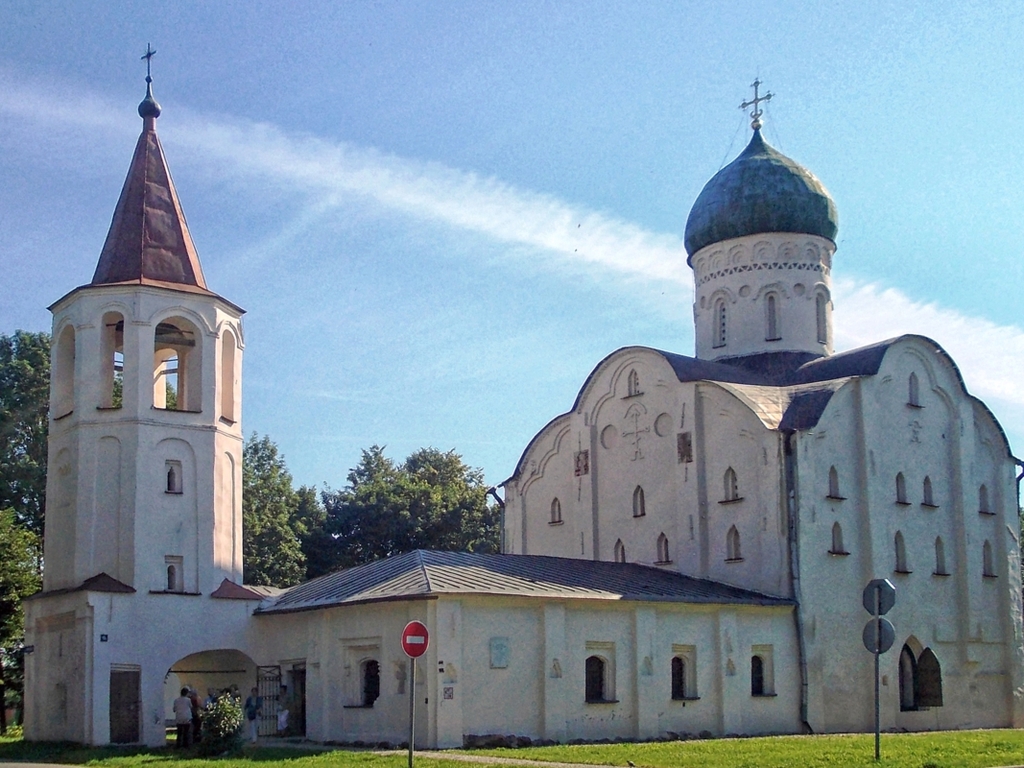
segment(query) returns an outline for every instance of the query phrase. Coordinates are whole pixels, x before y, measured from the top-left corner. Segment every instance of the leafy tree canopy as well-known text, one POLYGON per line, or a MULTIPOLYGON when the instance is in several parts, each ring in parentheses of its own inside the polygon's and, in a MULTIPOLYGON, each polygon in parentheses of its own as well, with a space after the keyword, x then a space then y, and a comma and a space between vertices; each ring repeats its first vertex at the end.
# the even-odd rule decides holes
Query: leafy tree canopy
POLYGON ((243 450, 243 567, 246 583, 284 587, 299 583, 305 576, 305 559, 295 525, 300 498, 293 489, 292 478, 276 445, 270 438, 253 433, 246 441, 243 450))
POLYGON ((50 362, 50 334, 17 331, 12 335, 0 335, 0 509, 12 508, 19 522, 41 537, 43 532, 45 508, 50 362))
MULTIPOLYGON (((385 456, 383 447, 376 445, 362 452, 361 462, 348 474, 348 486, 340 491, 325 491, 322 496, 325 510, 324 536, 316 544, 330 549, 316 553, 316 564, 323 572, 359 564, 418 549, 489 552, 498 552, 499 518, 497 510, 488 505, 482 470, 467 467, 457 452, 427 448, 416 451, 400 464, 385 456)), ((320 575, 311 569, 309 576, 320 575)))

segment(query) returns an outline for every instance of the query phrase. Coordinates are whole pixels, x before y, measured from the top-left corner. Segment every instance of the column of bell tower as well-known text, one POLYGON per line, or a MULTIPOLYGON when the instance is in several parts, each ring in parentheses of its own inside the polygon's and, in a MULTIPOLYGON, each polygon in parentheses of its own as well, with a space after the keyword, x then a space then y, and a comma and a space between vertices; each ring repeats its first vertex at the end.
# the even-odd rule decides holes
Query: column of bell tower
POLYGON ((139 108, 144 126, 92 281, 75 289, 52 305, 53 339, 44 591, 76 587, 103 574, 141 592, 210 593, 226 578, 242 583, 242 556, 240 383, 243 343, 240 308, 208 289, 154 126, 161 110, 149 89, 139 108))

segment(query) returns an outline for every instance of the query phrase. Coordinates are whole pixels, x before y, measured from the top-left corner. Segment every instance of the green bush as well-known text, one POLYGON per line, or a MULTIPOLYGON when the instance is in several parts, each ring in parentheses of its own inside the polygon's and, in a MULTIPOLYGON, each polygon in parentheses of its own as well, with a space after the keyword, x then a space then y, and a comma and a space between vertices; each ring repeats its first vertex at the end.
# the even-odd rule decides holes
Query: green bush
POLYGON ((243 711, 241 703, 230 695, 222 695, 202 711, 202 738, 197 746, 200 754, 206 756, 233 754, 240 752, 244 743, 243 727, 243 711))

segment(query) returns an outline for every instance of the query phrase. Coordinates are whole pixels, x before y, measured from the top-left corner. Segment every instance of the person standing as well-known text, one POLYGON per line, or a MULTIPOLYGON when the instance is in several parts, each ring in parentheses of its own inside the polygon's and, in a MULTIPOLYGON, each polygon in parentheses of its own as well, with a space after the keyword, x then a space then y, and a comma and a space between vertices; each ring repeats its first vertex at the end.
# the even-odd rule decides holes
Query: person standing
POLYGON ((258 726, 259 718, 262 713, 262 698, 258 695, 258 691, 257 687, 252 687, 250 696, 246 700, 244 706, 245 714, 248 722, 250 734, 250 741, 256 744, 258 736, 258 726))
POLYGON ((202 719, 201 705, 198 692, 195 688, 191 688, 188 695, 192 706, 192 743, 198 743, 201 739, 201 717, 202 719))
POLYGON ((192 717, 192 703, 188 695, 190 690, 186 687, 181 689, 179 697, 174 700, 173 705, 176 727, 176 748, 180 749, 189 747, 191 743, 192 717))

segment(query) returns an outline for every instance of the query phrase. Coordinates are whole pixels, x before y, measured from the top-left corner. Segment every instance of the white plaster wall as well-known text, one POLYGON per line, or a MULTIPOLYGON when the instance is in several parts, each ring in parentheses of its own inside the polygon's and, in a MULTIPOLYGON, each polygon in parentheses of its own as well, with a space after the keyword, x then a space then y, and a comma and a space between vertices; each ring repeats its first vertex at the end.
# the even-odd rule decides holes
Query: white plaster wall
POLYGON ((859 632, 868 617, 860 604, 860 592, 870 578, 890 578, 897 587, 897 605, 888 616, 896 627, 897 643, 882 659, 883 726, 915 729, 1006 726, 1015 723, 1019 649, 1019 590, 1017 545, 1012 537, 999 535, 1015 522, 1013 478, 1011 461, 991 419, 979 420, 952 367, 924 340, 908 338, 889 349, 877 376, 848 384, 835 395, 815 430, 800 436, 798 447, 801 595, 810 673, 810 721, 815 730, 868 730, 871 726, 871 655, 862 649, 859 632), (899 712, 898 651, 907 642, 932 649, 942 666, 944 706, 920 712, 899 712), (910 574, 895 573, 894 539, 897 529, 905 536, 910 574), (985 539, 992 541, 998 565, 996 578, 982 577, 981 548, 985 539), (843 526, 847 556, 829 555, 832 525, 837 519, 843 526), (919 376, 922 408, 907 406, 908 378, 912 370, 919 376), (828 500, 828 469, 834 465, 839 472, 843 501, 828 500), (935 575, 935 537, 943 537, 948 576, 935 575), (979 515, 977 488, 986 481, 995 515, 979 515), (922 480, 927 473, 932 479, 937 508, 922 507, 922 480), (896 504, 895 475, 901 470, 906 476, 909 505, 896 504))
POLYGON ((715 359, 763 352, 786 351, 804 351, 826 356, 832 352, 830 271, 835 245, 827 239, 810 235, 787 233, 765 233, 727 240, 707 246, 696 253, 691 260, 696 288, 694 307, 696 354, 700 359, 715 359), (718 298, 725 299, 727 311, 726 345, 715 347, 714 330, 715 326, 714 307, 718 298), (765 303, 768 291, 777 297, 779 339, 766 340, 767 325, 765 303), (826 312, 827 343, 818 340, 815 296, 821 291, 828 300, 826 312))

